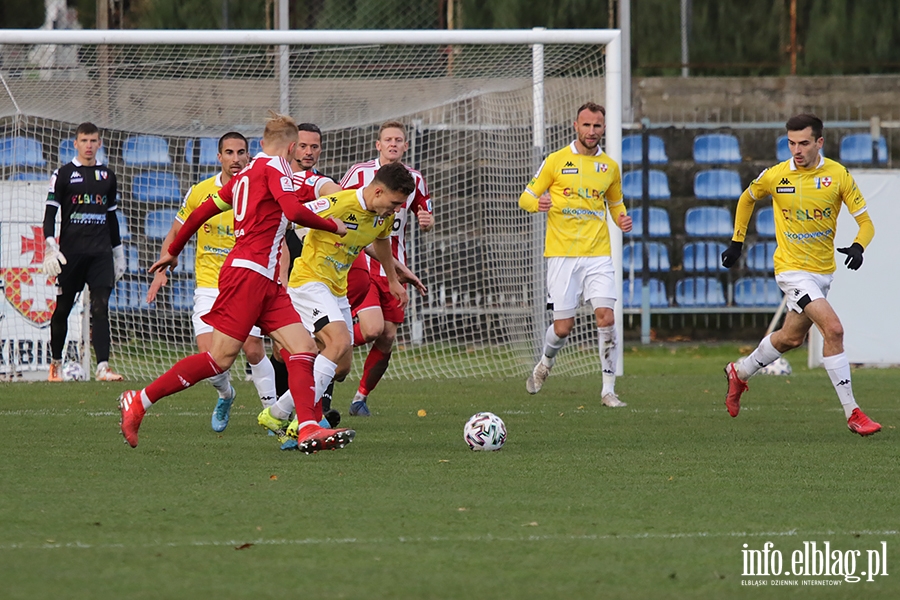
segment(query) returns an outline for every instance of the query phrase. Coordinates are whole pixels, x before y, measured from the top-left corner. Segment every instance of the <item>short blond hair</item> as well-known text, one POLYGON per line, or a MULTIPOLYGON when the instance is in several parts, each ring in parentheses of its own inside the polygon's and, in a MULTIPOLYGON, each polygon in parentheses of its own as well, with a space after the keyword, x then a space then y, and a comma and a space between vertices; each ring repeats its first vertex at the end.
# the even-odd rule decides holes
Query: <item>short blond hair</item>
POLYGON ((378 140, 380 140, 384 131, 390 128, 394 128, 400 130, 403 136, 406 141, 407 135, 406 129, 403 123, 395 120, 391 120, 383 123, 380 127, 378 135, 378 140))
POLYGON ((273 111, 269 111, 269 116, 266 123, 263 135, 263 139, 270 144, 279 145, 297 142, 298 138, 298 128, 296 122, 289 116, 276 113, 273 111))

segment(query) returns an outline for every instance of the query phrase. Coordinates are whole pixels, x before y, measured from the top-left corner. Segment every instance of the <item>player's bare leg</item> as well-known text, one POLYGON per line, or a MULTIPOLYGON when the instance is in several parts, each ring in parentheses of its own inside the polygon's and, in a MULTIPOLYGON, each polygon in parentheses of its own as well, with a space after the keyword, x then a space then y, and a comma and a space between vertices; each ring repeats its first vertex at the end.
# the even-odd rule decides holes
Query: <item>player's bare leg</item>
POLYGON ((556 319, 548 328, 545 334, 542 356, 534 367, 532 374, 526 381, 526 390, 531 394, 538 393, 549 375, 555 361, 555 357, 565 344, 568 336, 574 326, 574 317, 570 318, 556 319))

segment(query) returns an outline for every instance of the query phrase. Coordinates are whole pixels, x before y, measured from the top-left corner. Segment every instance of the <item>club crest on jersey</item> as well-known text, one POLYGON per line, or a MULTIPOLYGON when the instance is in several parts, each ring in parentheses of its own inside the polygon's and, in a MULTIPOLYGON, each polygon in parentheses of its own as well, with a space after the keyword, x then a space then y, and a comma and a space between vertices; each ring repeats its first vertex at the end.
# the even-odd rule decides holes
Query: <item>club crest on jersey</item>
POLYGON ((95 176, 96 181, 106 180, 108 177, 108 172, 104 170, 98 170, 94 172, 95 176))
POLYGON ((70 177, 70 183, 79 183, 83 182, 83 177, 80 172, 76 171, 73 171, 70 177))
POLYGON ((594 163, 596 173, 597 172, 599 172, 606 173, 608 169, 608 165, 604 163, 594 163))
POLYGON ((326 197, 327 198, 320 198, 314 201, 306 203, 306 207, 315 213, 320 213, 330 208, 331 204, 330 200, 326 197))
POLYGON ((832 182, 832 177, 823 177, 821 178, 818 177, 814 178, 815 188, 820 189, 825 186, 826 188, 830 186, 832 182))

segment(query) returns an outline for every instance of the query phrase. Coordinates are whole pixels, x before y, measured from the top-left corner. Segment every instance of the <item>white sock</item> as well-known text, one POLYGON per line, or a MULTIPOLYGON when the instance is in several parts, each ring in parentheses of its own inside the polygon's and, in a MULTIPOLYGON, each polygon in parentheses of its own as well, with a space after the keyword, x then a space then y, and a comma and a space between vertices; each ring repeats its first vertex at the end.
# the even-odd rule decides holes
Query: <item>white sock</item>
POLYGON ((329 359, 320 353, 316 358, 314 364, 315 392, 315 402, 318 403, 330 384, 333 380, 335 375, 337 365, 329 359))
POLYGON ((264 408, 275 402, 277 395, 275 381, 275 375, 274 368, 268 356, 264 355, 261 361, 256 364, 250 364, 253 382, 258 392, 261 403, 264 408))
POLYGON ((770 364, 782 356, 772 344, 770 340, 772 333, 763 338, 755 350, 748 356, 740 360, 735 364, 737 372, 739 378, 745 381, 747 380, 761 369, 770 364))
POLYGON ((96 373, 97 374, 99 375, 101 371, 110 369, 109 368, 108 361, 103 361, 97 364, 96 373))
POLYGON ((543 349, 543 354, 541 361, 548 367, 552 367, 555 361, 555 356, 566 343, 567 337, 558 337, 555 333, 553 323, 548 328, 545 337, 545 343, 543 349))
POLYGON ((142 404, 146 412, 152 404, 147 395, 145 389, 141 389, 140 396, 142 404))
POLYGON ((209 381, 218 392, 220 398, 228 398, 231 394, 231 381, 230 370, 226 370, 226 371, 208 378, 207 381, 209 381))
POLYGON ((602 372, 602 386, 601 397, 610 394, 615 394, 616 366, 618 355, 617 339, 615 326, 598 328, 599 348, 602 372))
POLYGON ((272 404, 269 406, 271 417, 282 420, 286 420, 290 418, 294 408, 294 402, 290 391, 287 391, 272 404))
POLYGON ((361 402, 366 402, 367 400, 367 396, 357 391, 352 401, 352 402, 363 401, 361 402))
POLYGON ((823 365, 826 370, 837 393, 839 399, 844 410, 846 418, 850 417, 853 410, 858 407, 852 392, 851 373, 848 359, 845 353, 841 353, 833 356, 823 357, 823 365))

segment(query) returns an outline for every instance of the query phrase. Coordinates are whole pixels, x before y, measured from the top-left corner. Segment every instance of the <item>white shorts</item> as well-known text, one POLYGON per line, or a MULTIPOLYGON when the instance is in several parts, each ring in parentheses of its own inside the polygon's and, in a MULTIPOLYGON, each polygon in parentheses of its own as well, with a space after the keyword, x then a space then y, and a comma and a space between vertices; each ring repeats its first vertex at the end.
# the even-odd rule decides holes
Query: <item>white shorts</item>
MULTIPOLYGON (((195 337, 207 333, 213 333, 213 327, 202 320, 203 316, 209 313, 215 301, 219 294, 218 288, 196 288, 194 294, 194 311, 192 315, 192 321, 195 333, 195 337)), ((253 337, 262 338, 263 336, 260 329, 254 325, 251 330, 249 335, 253 337)))
POLYGON ((350 305, 346 296, 338 297, 324 284, 319 282, 310 282, 296 288, 288 288, 288 293, 292 301, 293 306, 300 316, 304 326, 312 334, 320 330, 329 323, 344 321, 350 333, 352 344, 353 334, 353 325, 350 305))
POLYGON ((555 321, 573 317, 581 301, 591 301, 595 309, 602 306, 612 308, 618 296, 615 286, 615 270, 611 257, 602 256, 598 257, 548 257, 547 262, 547 279, 548 301, 552 306, 555 321))
POLYGON ((787 307, 795 312, 802 313, 804 308, 798 304, 802 299, 804 307, 810 301, 826 298, 833 280, 833 274, 817 274, 800 271, 786 271, 775 276, 776 282, 787 298, 787 307), (807 296, 809 300, 805 300, 807 296))

